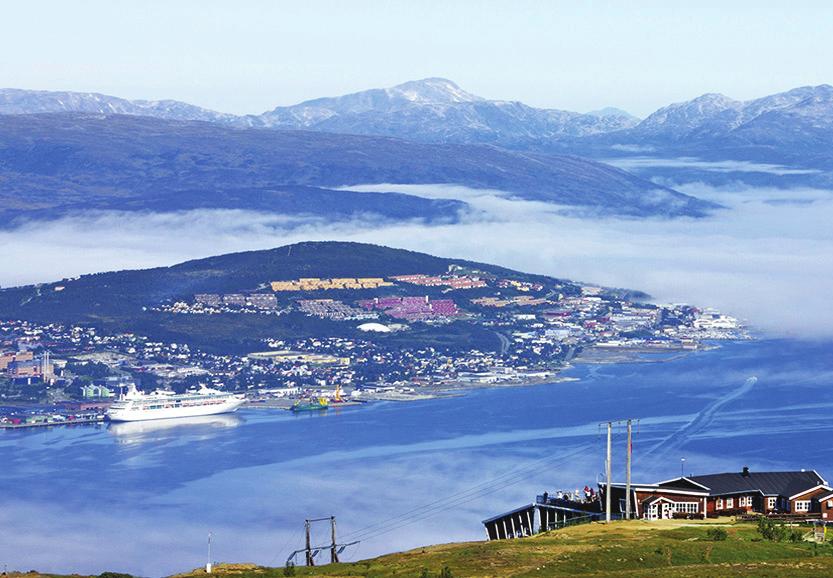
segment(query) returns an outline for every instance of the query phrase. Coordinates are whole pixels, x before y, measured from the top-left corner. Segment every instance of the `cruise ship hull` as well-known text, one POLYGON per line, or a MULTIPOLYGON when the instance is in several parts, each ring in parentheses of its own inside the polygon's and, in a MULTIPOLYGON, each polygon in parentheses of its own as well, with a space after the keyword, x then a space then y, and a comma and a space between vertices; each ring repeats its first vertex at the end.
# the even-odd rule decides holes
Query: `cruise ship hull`
POLYGON ((234 412, 244 403, 244 399, 232 397, 219 402, 203 405, 185 406, 155 409, 136 409, 132 408, 120 409, 110 409, 107 414, 110 421, 117 422, 125 422, 176 418, 212 415, 234 412))

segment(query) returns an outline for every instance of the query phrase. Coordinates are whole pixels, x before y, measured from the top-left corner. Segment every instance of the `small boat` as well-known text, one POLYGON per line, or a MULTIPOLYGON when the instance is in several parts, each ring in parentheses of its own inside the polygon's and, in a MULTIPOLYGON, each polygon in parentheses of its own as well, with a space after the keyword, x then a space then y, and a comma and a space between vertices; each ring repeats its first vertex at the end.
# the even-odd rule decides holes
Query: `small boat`
POLYGON ((324 398, 312 398, 308 401, 299 401, 292 405, 290 409, 294 412, 301 412, 314 411, 327 410, 329 406, 328 400, 324 398))

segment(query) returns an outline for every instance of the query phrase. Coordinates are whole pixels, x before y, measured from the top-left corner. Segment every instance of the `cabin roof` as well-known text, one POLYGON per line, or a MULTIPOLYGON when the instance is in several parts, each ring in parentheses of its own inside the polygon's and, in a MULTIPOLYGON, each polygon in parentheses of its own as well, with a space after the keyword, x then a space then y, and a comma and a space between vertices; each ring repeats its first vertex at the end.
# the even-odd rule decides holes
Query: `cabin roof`
POLYGON ((805 471, 755 472, 747 470, 743 472, 720 473, 700 476, 690 476, 689 479, 694 482, 710 488, 710 495, 715 496, 751 492, 760 492, 767 495, 794 496, 817 486, 825 484, 825 480, 814 470, 805 471))

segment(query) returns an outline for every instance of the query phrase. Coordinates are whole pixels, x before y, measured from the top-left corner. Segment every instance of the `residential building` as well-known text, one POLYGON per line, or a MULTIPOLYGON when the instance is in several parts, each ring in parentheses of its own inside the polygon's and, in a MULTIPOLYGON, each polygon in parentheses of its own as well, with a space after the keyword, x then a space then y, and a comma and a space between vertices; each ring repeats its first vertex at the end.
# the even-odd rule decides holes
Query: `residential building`
MULTIPOLYGON (((817 514, 821 517, 823 505, 827 508, 828 494, 833 499, 833 490, 821 476, 813 470, 770 472, 752 472, 746 466, 739 472, 733 472, 679 477, 652 484, 631 484, 634 517, 649 519, 664 519, 682 515, 705 517, 709 515, 727 515, 741 513, 762 513, 817 514)), ((613 512, 619 514, 625 511, 625 484, 616 483, 612 485, 613 512)), ((606 490, 605 484, 600 484, 601 493, 606 490)), ((833 510, 833 501, 827 513, 833 510)))

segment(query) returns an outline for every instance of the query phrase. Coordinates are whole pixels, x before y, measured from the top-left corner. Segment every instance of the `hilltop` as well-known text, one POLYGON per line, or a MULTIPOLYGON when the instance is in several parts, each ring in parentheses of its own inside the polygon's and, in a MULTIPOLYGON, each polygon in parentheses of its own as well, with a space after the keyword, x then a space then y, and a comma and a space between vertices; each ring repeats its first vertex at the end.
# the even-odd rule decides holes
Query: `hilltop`
MULTIPOLYGON (((46 284, 0 290, 0 318, 92 325, 107 331, 131 331, 162 339, 189 343, 212 349, 258 347, 259 340, 268 337, 299 337, 355 334, 355 326, 295 313, 277 316, 251 315, 178 315, 151 310, 155 306, 180 300, 192 300, 195 294, 269 292, 269 282, 302 278, 385 277, 416 274, 432 275, 446 273, 451 266, 469 267, 486 274, 561 286, 566 293, 579 292, 576 284, 543 276, 526 274, 487 264, 437 257, 421 253, 367 244, 340 242, 308 242, 267 250, 243 252, 190 261, 169 267, 90 274, 46 284)), ((475 323, 460 321, 442 326, 423 325, 392 338, 422 344, 428 343, 496 349, 500 342, 493 332, 475 323)), ((319 297, 336 298, 348 296, 352 299, 402 294, 407 290, 401 286, 376 289, 317 292, 319 297)), ((443 288, 418 287, 418 295, 443 296, 443 288)), ((303 292, 281 294, 281 304, 305 297, 303 292)), ((476 298, 480 293, 476 290, 469 295, 476 298)))
MULTIPOLYGON (((833 548, 829 545, 814 548, 811 543, 791 544, 761 541, 753 524, 717 524, 728 531, 726 541, 712 541, 707 534, 708 529, 716 524, 708 522, 654 522, 635 521, 616 523, 609 527, 597 523, 569 528, 518 540, 438 545, 354 563, 296 569, 299 576, 417 577, 426 569, 431 577, 438 577, 444 567, 455 577, 510 577, 533 576, 572 577, 687 577, 691 576, 721 578, 732 576, 815 577, 833 572, 833 548)), ((244 578, 283 576, 283 568, 267 569, 254 566, 222 567, 217 568, 217 575, 244 578)), ((205 576, 204 570, 180 575, 176 578, 205 576)))
MULTIPOLYGON (((314 568, 295 567, 296 576, 350 576, 374 578, 427 576, 437 578, 444 568, 454 578, 543 576, 552 577, 648 577, 681 578, 685 577, 718 578, 745 576, 797 578, 813 578, 833 574, 833 545, 815 545, 809 542, 793 543, 762 541, 753 524, 727 521, 620 521, 609 527, 597 523, 573 527, 518 540, 435 545, 357 562, 318 566, 314 568), (708 535, 708 529, 718 527, 727 530, 727 539, 715 541, 708 535)), ((253 564, 220 564, 214 567, 213 575, 230 578, 279 578, 285 576, 285 569, 261 567, 253 564)), ((206 574, 203 568, 174 576, 177 578, 204 578, 206 574)), ((46 575, 12 573, 14 577, 37 577, 46 575)))
MULTIPOLYGON (((455 577, 511 577, 534 576, 571 577, 681 577, 723 578, 731 576, 815 577, 833 572, 833 545, 815 547, 809 543, 792 544, 761 541, 753 524, 688 521, 684 523, 676 521, 650 522, 616 522, 610 527, 597 523, 564 529, 518 540, 437 545, 353 563, 322 566, 312 569, 296 568, 297 576, 417 577, 426 569, 431 577, 438 577, 444 567, 455 577), (729 535, 725 541, 713 541, 707 534, 708 529, 715 526, 724 527, 729 535)), ((270 569, 249 565, 217 567, 216 575, 243 578, 267 578, 283 576, 283 568, 270 569)), ((203 570, 176 576, 179 578, 194 578, 205 575, 203 570)))

